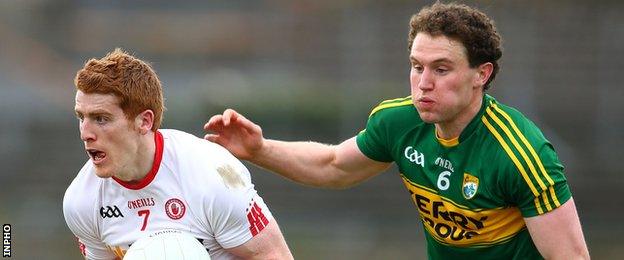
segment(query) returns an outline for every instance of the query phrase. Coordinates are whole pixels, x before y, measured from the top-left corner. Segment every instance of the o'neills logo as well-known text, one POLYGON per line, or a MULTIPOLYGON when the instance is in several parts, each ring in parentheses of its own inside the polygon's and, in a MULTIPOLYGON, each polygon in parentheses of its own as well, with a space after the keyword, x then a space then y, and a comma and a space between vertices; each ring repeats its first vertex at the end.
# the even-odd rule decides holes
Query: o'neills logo
POLYGON ((172 219, 176 220, 181 218, 184 216, 186 208, 183 202, 177 198, 173 198, 168 200, 165 204, 165 210, 167 215, 172 219))
POLYGON ((127 203, 129 209, 135 209, 143 207, 150 207, 155 206, 155 202, 153 198, 142 198, 136 200, 128 201, 128 205, 127 203))

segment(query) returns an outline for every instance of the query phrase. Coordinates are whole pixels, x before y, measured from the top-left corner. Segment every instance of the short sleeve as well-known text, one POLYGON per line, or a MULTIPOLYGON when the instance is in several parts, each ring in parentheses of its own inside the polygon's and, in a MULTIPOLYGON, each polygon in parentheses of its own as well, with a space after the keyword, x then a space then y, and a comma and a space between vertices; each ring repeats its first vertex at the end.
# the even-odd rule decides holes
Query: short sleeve
POLYGON ((249 170, 239 161, 228 153, 223 164, 217 167, 217 172, 220 178, 210 184, 215 190, 214 196, 209 197, 207 203, 207 207, 210 208, 209 218, 213 231, 214 236, 218 243, 224 248, 232 248, 243 244, 258 234, 268 225, 270 221, 274 221, 271 213, 268 207, 263 200, 257 193, 251 180, 249 170))
MULTIPOLYGON (((559 207, 572 197, 564 173, 562 164, 560 163, 554 150, 550 143, 544 142, 535 151, 535 157, 530 152, 526 155, 531 159, 527 162, 521 163, 521 166, 510 164, 508 178, 510 178, 507 186, 509 191, 509 198, 513 204, 517 205, 524 217, 531 217, 543 214, 551 211, 559 207)), ((517 161, 523 161, 521 158, 517 161)))
POLYGON ((100 240, 96 234, 96 229, 92 219, 94 214, 88 209, 92 209, 86 205, 92 205, 92 203, 81 203, 79 198, 75 195, 71 194, 71 186, 66 193, 63 202, 63 211, 66 223, 71 231, 77 238, 80 251, 85 258, 86 259, 100 259, 105 260, 115 259, 115 254, 100 240))
POLYGON ((366 128, 357 135, 356 140, 358 147, 362 153, 371 159, 382 162, 392 162, 393 160, 387 140, 387 130, 384 125, 383 114, 381 113, 374 113, 369 118, 367 122, 366 128))

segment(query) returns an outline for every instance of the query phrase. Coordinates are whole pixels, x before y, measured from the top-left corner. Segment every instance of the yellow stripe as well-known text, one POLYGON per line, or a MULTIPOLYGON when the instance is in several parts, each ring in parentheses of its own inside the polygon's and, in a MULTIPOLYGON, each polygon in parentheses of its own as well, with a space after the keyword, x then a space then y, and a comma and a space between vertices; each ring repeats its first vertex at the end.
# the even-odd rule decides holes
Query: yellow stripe
POLYGON ((414 182, 413 182, 409 179, 402 173, 400 173, 401 178, 405 181, 414 186, 417 186, 419 188, 429 191, 429 192, 437 194, 438 192, 436 190, 429 188, 425 186, 423 186, 414 182))
POLYGON ((412 103, 412 99, 396 103, 383 103, 374 108, 370 114, 369 117, 371 116, 378 111, 387 108, 396 107, 400 106, 411 105, 412 103))
POLYGON ((533 176, 537 181, 542 191, 546 190, 547 188, 539 176, 532 162, 528 157, 528 156, 524 150, 517 141, 507 126, 492 112, 491 108, 487 108, 486 111, 504 132, 513 144, 514 146, 521 155, 524 160, 528 166, 533 176))
POLYGON ((495 110, 501 114, 505 118, 506 118, 509 123, 514 131, 519 137, 528 149, 531 154, 536 162, 542 174, 550 184, 551 194, 553 200, 558 208, 560 204, 552 186, 554 183, 551 177, 547 173, 539 157, 532 146, 525 137, 520 131, 515 124, 508 114, 497 106, 496 104, 492 104, 495 110))
POLYGON ((445 244, 461 247, 481 247, 489 245, 501 243, 513 237, 526 228, 520 210, 516 207, 499 207, 492 209, 472 209, 464 205, 460 205, 445 197, 425 189, 420 185, 416 185, 402 174, 401 176, 406 187, 412 194, 412 200, 416 205, 425 230, 432 238, 445 244))
MULTIPOLYGON (((523 178, 535 196, 534 203, 539 214, 544 214, 539 199, 540 194, 539 193, 532 182, 528 176, 524 167, 519 161, 517 157, 513 153, 508 145, 500 135, 491 125, 484 115, 483 118, 488 126, 493 133, 499 141, 514 163, 521 173, 523 178)), ((512 142, 517 150, 518 150, 529 167, 533 176, 538 182, 538 183, 544 192, 547 188, 538 176, 536 171, 532 163, 524 151, 520 146, 513 136, 509 130, 495 114, 489 108, 485 110, 489 116, 490 115, 497 124, 504 131, 508 137, 512 142)), ((552 208, 546 197, 543 198, 543 199, 549 212, 552 208)), ((542 192, 542 195, 546 195, 546 193, 542 192)))
MULTIPOLYGON (((477 208, 470 208, 466 206, 461 205, 454 201, 445 197, 441 197, 441 199, 452 204, 457 207, 460 208, 476 212, 478 212, 486 210, 497 210, 507 208, 505 207, 500 207, 487 209, 477 208)), ((402 174, 400 174, 403 180, 404 180, 404 184, 408 184, 435 194, 438 194, 437 190, 435 190, 425 186, 423 186, 414 182, 413 182, 402 174)))
POLYGON ((490 131, 496 138, 519 170, 523 178, 528 185, 535 197, 539 196, 539 193, 534 186, 530 180, 524 168, 515 155, 511 150, 509 146, 507 145, 502 137, 490 123, 484 115, 482 118, 483 122, 490 131))
POLYGON ((503 138, 490 123, 484 115, 481 119, 485 125, 496 138, 503 148, 511 160, 516 166, 520 172, 524 180, 529 186, 529 188, 535 197, 534 204, 535 202, 535 207, 540 215, 544 213, 544 211, 542 211, 542 207, 538 199, 539 193, 529 178, 529 177, 524 169, 524 167, 518 160, 511 150, 503 138))
POLYGON ((122 258, 125 254, 121 248, 122 247, 117 246, 111 247, 113 246, 106 246, 110 249, 111 249, 116 256, 122 258))
POLYGON ((552 208, 550 203, 548 199, 548 197, 547 190, 544 190, 541 195, 545 205, 548 211, 548 212, 552 211, 552 208))
POLYGON ((411 101, 411 96, 407 96, 407 97, 398 98, 387 100, 382 101, 381 104, 385 104, 402 100, 410 99, 411 101))
POLYGON ((539 215, 540 215, 544 213, 542 209, 540 204, 539 199, 538 197, 535 197, 534 201, 534 205, 535 204, 539 215))
POLYGON ((557 208, 558 207, 561 205, 558 199, 554 190, 553 186, 550 186, 549 189, 554 202, 557 208))
MULTIPOLYGON (((479 243, 475 243, 470 245, 470 248, 480 248, 489 247, 493 245, 500 244, 504 243, 515 237, 520 231, 524 230, 524 228, 521 229, 521 230, 516 233, 514 233, 496 240, 489 242, 479 243)), ((444 241, 437 237, 438 236, 431 235, 432 239, 433 238, 440 243, 445 245, 458 246, 444 241)))

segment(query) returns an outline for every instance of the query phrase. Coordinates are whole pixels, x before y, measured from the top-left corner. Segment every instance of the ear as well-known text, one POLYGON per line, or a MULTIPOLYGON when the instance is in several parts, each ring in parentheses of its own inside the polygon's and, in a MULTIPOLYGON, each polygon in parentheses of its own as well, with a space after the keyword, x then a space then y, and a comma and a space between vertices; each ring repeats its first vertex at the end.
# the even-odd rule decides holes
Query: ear
POLYGON ((154 113, 152 110, 148 109, 138 114, 136 118, 135 119, 135 125, 136 129, 138 129, 141 134, 146 134, 151 130, 154 123, 154 113))
POLYGON ((482 64, 477 67, 477 76, 476 74, 474 85, 477 87, 482 87, 485 85, 492 74, 494 67, 493 63, 487 62, 482 64))

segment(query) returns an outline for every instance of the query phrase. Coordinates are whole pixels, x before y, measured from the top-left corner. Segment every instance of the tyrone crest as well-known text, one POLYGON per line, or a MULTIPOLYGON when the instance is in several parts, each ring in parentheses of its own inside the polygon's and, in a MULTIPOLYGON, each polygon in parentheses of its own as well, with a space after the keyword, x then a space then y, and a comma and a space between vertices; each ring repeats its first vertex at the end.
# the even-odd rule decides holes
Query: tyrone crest
POLYGON ((184 203, 180 200, 176 198, 173 198, 168 200, 165 204, 165 210, 168 217, 174 220, 177 220, 183 217, 185 213, 186 209, 184 203))
POLYGON ((465 199, 471 199, 476 195, 478 188, 479 183, 479 179, 478 178, 467 173, 464 173, 463 183, 462 188, 462 194, 465 199))

